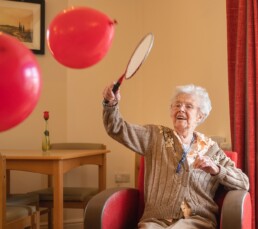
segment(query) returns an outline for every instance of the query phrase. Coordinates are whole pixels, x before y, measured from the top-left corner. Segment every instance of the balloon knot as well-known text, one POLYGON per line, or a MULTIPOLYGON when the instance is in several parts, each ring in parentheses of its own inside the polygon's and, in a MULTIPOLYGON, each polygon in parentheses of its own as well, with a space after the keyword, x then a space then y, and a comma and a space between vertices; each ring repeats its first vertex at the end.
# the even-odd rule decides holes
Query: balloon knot
POLYGON ((118 23, 116 19, 114 19, 113 24, 117 25, 118 23))

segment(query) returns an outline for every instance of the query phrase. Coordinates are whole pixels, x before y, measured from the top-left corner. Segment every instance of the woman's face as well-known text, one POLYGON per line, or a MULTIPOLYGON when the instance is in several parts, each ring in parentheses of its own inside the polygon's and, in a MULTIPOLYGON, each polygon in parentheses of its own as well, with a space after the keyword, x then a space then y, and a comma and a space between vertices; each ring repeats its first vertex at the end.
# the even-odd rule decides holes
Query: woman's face
POLYGON ((183 133, 185 131, 194 131, 197 126, 203 117, 199 109, 199 102, 196 96, 188 94, 179 94, 171 106, 171 116, 175 130, 179 133, 183 133))

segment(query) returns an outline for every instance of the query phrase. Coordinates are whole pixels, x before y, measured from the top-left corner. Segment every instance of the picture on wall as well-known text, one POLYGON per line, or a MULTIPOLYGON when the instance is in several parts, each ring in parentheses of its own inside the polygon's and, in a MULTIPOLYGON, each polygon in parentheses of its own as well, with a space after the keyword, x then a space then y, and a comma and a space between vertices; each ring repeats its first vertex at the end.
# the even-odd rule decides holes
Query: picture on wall
POLYGON ((24 44, 36 54, 44 54, 45 52, 45 4, 44 0, 0 0, 0 31, 15 37, 24 44))

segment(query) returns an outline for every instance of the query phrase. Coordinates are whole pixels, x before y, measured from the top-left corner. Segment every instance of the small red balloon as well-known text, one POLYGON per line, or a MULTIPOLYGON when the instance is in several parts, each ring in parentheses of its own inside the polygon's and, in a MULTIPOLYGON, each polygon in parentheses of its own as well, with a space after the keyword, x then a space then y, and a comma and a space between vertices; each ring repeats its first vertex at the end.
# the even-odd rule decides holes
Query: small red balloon
POLYGON ((50 24, 47 31, 47 38, 48 46, 54 58, 60 63, 67 67, 80 69, 92 66, 101 60, 106 54, 110 48, 113 38, 115 21, 113 21, 103 13, 87 7, 78 7, 76 8, 72 8, 65 10, 57 15, 50 24))
POLYGON ((24 44, 14 37, 0 32, 0 103, 0 132, 7 130, 17 125, 29 116, 34 109, 38 101, 41 90, 41 78, 39 66, 34 55, 24 44))

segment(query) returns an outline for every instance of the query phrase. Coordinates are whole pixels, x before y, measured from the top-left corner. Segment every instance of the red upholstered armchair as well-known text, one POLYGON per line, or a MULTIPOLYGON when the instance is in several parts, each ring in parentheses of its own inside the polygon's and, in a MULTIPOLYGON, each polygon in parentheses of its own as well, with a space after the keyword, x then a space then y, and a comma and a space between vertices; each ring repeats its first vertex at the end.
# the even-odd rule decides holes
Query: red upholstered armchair
MULTIPOLYGON (((89 202, 85 210, 84 222, 84 229, 132 229, 137 228, 138 219, 140 218, 144 208, 143 197, 144 160, 140 159, 140 168, 138 182, 138 189, 130 188, 115 188, 106 190, 93 197, 89 202)), ((218 228, 223 229, 251 229, 251 201, 249 192, 241 190, 225 191, 222 187, 217 190, 215 199, 219 206, 220 212, 218 219, 218 228)), ((225 152, 229 157, 237 163, 237 153, 233 152, 225 152)))

